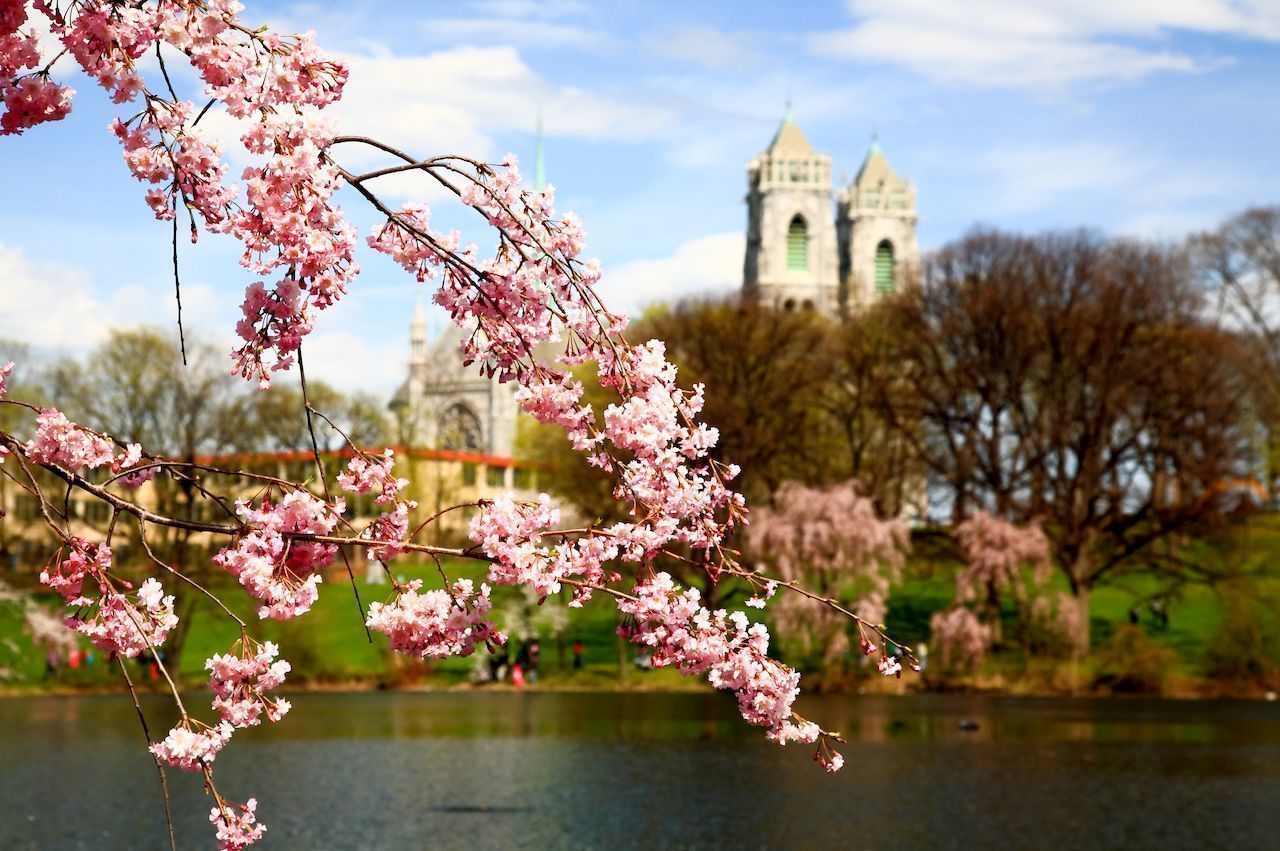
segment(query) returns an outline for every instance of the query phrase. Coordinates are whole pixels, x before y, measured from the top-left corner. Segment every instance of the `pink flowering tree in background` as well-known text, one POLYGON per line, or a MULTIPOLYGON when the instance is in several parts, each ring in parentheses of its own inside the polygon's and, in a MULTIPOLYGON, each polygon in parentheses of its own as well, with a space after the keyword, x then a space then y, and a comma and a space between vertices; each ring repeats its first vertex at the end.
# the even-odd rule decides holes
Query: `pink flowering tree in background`
MULTIPOLYGON (((170 588, 184 582, 209 597, 240 630, 236 643, 206 661, 214 701, 209 709, 186 705, 170 672, 160 665, 181 720, 150 745, 164 789, 166 766, 200 775, 214 805, 210 815, 221 848, 245 848, 263 834, 255 800, 224 797, 212 772, 217 755, 243 727, 281 721, 291 705, 273 694, 290 671, 277 646, 254 640, 251 627, 184 570, 155 556, 148 539, 160 527, 204 533, 224 542, 212 561, 258 602, 257 617, 283 620, 305 615, 318 598, 323 570, 357 546, 385 564, 407 553, 436 560, 440 587, 394 582, 390 599, 361 608, 369 630, 385 635, 392 649, 424 660, 469 653, 505 641, 490 619, 493 587, 515 586, 543 597, 571 588, 575 607, 604 595, 623 613, 622 635, 652 651, 653 660, 733 694, 743 717, 774 741, 816 744, 815 759, 830 771, 841 767, 837 735, 794 712, 800 675, 772 658, 766 626, 741 612, 711 611, 654 564, 660 557, 690 561, 714 579, 733 576, 754 588, 758 607, 779 586, 800 595, 813 610, 851 617, 868 648, 890 645, 879 624, 888 578, 867 565, 900 565, 906 532, 877 520, 852 493, 826 495, 855 513, 856 521, 831 513, 790 540, 808 555, 781 558, 781 577, 744 567, 724 541, 747 520, 747 508, 731 485, 739 469, 710 457, 717 429, 699 420, 703 390, 682 388, 660 342, 631 343, 623 336, 628 320, 605 306, 594 291, 602 270, 583 256, 584 231, 573 213, 556 214, 553 189, 525 189, 514 157, 496 165, 458 156, 421 157, 378 140, 338 132, 325 110, 341 97, 348 69, 319 50, 312 34, 280 35, 241 20, 236 0, 0 0, 0 134, 19 133, 66 116, 75 94, 56 78, 72 62, 121 107, 111 130, 156 219, 171 224, 181 329, 181 288, 176 263, 178 235, 216 234, 239 243, 247 281, 231 368, 263 389, 297 368, 308 428, 328 420, 307 395, 302 343, 323 315, 357 281, 359 236, 336 202, 339 189, 382 217, 363 242, 435 289, 435 300, 464 332, 460 356, 482 374, 517 383, 519 405, 537 420, 562 426, 574 447, 615 479, 614 496, 630 510, 627 521, 568 528, 547 496, 526 503, 510 494, 475 505, 468 546, 450 548, 423 543, 442 513, 422 517, 394 472, 395 456, 354 445, 333 494, 317 447, 317 491, 300 482, 164 458, 68 420, 58 409, 1 399, 28 414, 29 433, 0 431, 0 471, 37 499, 44 522, 61 543, 40 578, 66 601, 66 624, 118 659, 155 656, 177 622, 170 588), (498 247, 490 257, 456 231, 436 230, 425 203, 391 207, 378 194, 379 179, 418 172, 477 215, 498 247), (209 521, 155 514, 134 491, 156 475, 171 478, 207 501, 209 521), (47 483, 48 476, 107 505, 111 517, 104 539, 87 539, 47 483), (220 146, 200 123, 214 109, 235 120, 247 166, 233 183, 220 146), (154 573, 137 583, 124 579, 113 559, 112 540, 127 527, 146 555, 154 573), (827 593, 802 589, 801 574, 834 584, 845 570, 866 583, 863 616, 827 593), (587 404, 572 370, 587 365, 615 400, 601 411, 587 404), (487 581, 477 584, 447 577, 445 557, 487 562, 487 581), (348 519, 343 495, 371 494, 383 512, 366 525, 348 519), (167 68, 175 62, 189 66, 204 86, 197 100, 180 97, 167 68), (374 152, 383 164, 359 173, 343 165, 353 147, 374 152), (247 480, 258 488, 252 498, 228 499, 247 480), (551 346, 560 353, 547 361, 533 355, 551 346)), ((778 518, 771 548, 779 554, 789 521, 778 518)), ((12 364, 0 366, 0 399, 12 364)))
MULTIPOLYGON (((849 635, 851 625, 858 629, 860 650, 868 655, 880 651, 878 666, 882 673, 899 673, 901 648, 892 643, 887 647, 864 628, 867 624, 883 626, 890 587, 898 580, 910 546, 910 535, 902 520, 878 518, 872 499, 859 494, 857 484, 852 482, 817 489, 790 482, 781 487, 772 506, 755 511, 747 536, 752 555, 773 567, 782 583, 807 588, 812 594, 784 594, 773 607, 773 618, 782 633, 800 645, 805 653, 816 653, 827 676, 839 676, 850 648, 849 635)), ((777 588, 771 583, 747 603, 761 608, 777 588)))
POLYGON ((946 610, 934 613, 930 621, 931 642, 936 648, 939 665, 943 670, 972 671, 980 665, 993 643, 993 629, 988 625, 983 623, 971 609, 958 605, 946 610))
POLYGON ((1044 618, 1043 596, 1038 591, 1049 580, 1051 569, 1049 541, 1035 523, 1020 527, 985 511, 978 511, 955 527, 954 534, 965 566, 956 576, 956 606, 945 612, 936 613, 931 620, 932 641, 939 647, 944 667, 970 670, 977 667, 988 650, 1002 641, 1001 614, 1004 599, 1013 599, 1024 643, 1032 616, 1044 618))
MULTIPOLYGON (((22 630, 37 650, 56 652, 61 659, 79 647, 74 633, 66 628, 65 620, 61 613, 53 610, 37 601, 32 594, 12 587, 0 580, 0 610, 7 609, 13 610, 22 623, 22 630)), ((7 665, 0 665, 0 682, 9 679, 13 672, 7 665)), ((10 653, 16 653, 19 648, 7 639, 3 644, 10 653)))
POLYGON ((978 511, 954 528, 954 534, 966 567, 956 576, 956 595, 959 602, 977 604, 996 641, 1001 640, 1000 615, 1003 600, 1011 596, 1018 613, 1019 622, 1025 624, 1031 588, 1044 585, 1050 578, 1052 567, 1048 540, 1037 524, 1029 524, 1021 527, 983 511, 978 511), (1027 582, 1027 571, 1031 571, 1031 583, 1027 582))

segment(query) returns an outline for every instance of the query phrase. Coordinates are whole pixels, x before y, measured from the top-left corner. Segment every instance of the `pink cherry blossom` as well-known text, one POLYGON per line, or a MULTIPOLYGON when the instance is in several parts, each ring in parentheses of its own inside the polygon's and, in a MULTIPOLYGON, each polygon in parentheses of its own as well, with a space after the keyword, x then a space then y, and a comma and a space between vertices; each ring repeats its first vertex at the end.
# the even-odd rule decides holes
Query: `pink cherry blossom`
POLYGON ((99 599, 83 597, 70 601, 71 605, 79 608, 81 612, 66 619, 68 625, 87 636, 95 646, 107 652, 113 652, 131 658, 162 645, 169 631, 179 622, 173 610, 174 599, 173 595, 164 595, 162 587, 155 578, 148 578, 139 587, 132 601, 126 594, 102 585, 99 599))
POLYGON ((492 561, 489 572, 489 580, 500 585, 522 585, 532 588, 540 597, 558 593, 566 579, 575 580, 575 593, 571 606, 579 607, 591 597, 591 586, 616 579, 617 575, 604 569, 605 563, 620 556, 621 547, 612 535, 592 535, 575 539, 551 538, 554 543, 544 543, 544 534, 559 522, 560 514, 545 493, 535 502, 522 502, 509 492, 494 498, 471 522, 470 535, 492 561))
POLYGON ((58 465, 73 472, 86 468, 92 469, 111 464, 114 459, 113 446, 108 440, 71 422, 62 412, 52 408, 44 408, 37 417, 37 430, 35 436, 28 443, 26 449, 28 456, 37 463, 58 465))
POLYGON ((885 676, 895 676, 900 677, 902 669, 900 662, 896 656, 886 653, 881 658, 877 666, 878 671, 885 676))
POLYGON ((63 552, 41 572, 39 578, 42 583, 70 601, 81 597, 86 574, 94 574, 95 582, 110 569, 112 556, 109 545, 90 542, 73 535, 67 542, 63 552))
POLYGON ((399 589, 394 600, 386 604, 375 602, 371 604, 366 624, 370 629, 388 635, 391 648, 399 652, 425 659, 438 659, 450 656, 469 656, 478 644, 503 644, 506 639, 485 619, 491 607, 489 586, 482 584, 477 594, 471 580, 458 580, 448 590, 434 589, 419 594, 423 581, 416 578, 399 589))
POLYGON ((134 443, 128 445, 125 452, 114 460, 111 468, 116 472, 127 471, 116 479, 122 486, 133 489, 139 487, 154 478, 160 468, 152 466, 147 466, 140 470, 128 471, 133 467, 138 466, 142 460, 142 447, 138 444, 134 443))
MULTIPOLYGON (((834 735, 793 713, 800 674, 769 657, 770 632, 741 612, 708 611, 695 590, 681 589, 651 565, 674 549, 704 561, 713 578, 726 570, 742 575, 726 538, 748 521, 745 502, 730 486, 739 469, 711 458, 720 434, 701 419, 703 387, 682 385, 661 341, 627 342, 625 315, 607 311, 595 291, 601 266, 584 255, 586 232, 576 215, 556 212, 554 188, 526 189, 514 156, 495 166, 455 157, 436 160, 460 199, 496 231, 497 251, 488 259, 457 230, 433 230, 428 206, 408 203, 374 228, 367 245, 438 288, 434 298, 461 330, 460 356, 481 375, 517 383, 516 404, 540 421, 558 425, 590 463, 615 476, 615 497, 629 514, 604 528, 560 529, 560 514, 545 495, 527 502, 506 494, 482 504, 469 529, 475 548, 489 560, 488 582, 525 588, 542 597, 572 586, 574 607, 603 591, 620 595, 624 636, 651 649, 655 660, 735 694, 742 716, 778 743, 818 741, 821 765, 835 771, 844 760, 828 746, 834 735), (615 590, 617 561, 630 563, 642 579, 629 596, 615 590), (585 402, 582 378, 591 372, 610 397, 600 410, 585 402)), ((262 387, 300 358, 301 342, 357 279, 356 232, 335 201, 338 188, 361 182, 339 166, 327 108, 341 97, 348 69, 319 50, 312 34, 282 35, 242 22, 237 0, 152 3, 85 0, 62 7, 36 0, 50 30, 81 70, 123 108, 110 129, 155 218, 236 239, 246 277, 232 370, 262 387), (147 81, 150 53, 188 61, 204 90, 191 102, 147 81), (243 125, 233 160, 244 164, 234 185, 223 149, 200 124, 205 99, 243 125)), ((338 552, 330 537, 345 507, 275 483, 260 500, 237 502, 235 538, 212 558, 260 602, 259 617, 290 618, 306 612, 316 602, 321 572, 338 552)), ((230 806, 213 789, 209 765, 237 728, 283 717, 289 702, 268 696, 289 671, 275 647, 244 641, 207 661, 220 724, 209 728, 187 717, 153 748, 157 757, 187 770, 202 769, 218 804, 210 815, 223 848, 243 848, 262 836, 254 800, 230 806)), ((99 645, 130 655, 161 641, 177 621, 157 579, 146 579, 137 590, 111 575, 111 548, 75 540, 41 577, 77 610, 70 622, 99 645)), ((491 588, 464 580, 429 591, 416 579, 369 608, 368 627, 388 635, 392 648, 423 658, 471 654, 478 644, 504 640, 488 620, 491 588)), ((34 35, 18 33, 27 16, 25 3, 0 0, 0 132, 12 133, 67 114, 71 92, 50 79, 34 35)), ((831 517, 800 518, 800 538, 821 554, 819 569, 842 570, 844 562, 883 561, 865 580, 856 605, 861 618, 879 621, 898 555, 896 530, 855 504, 866 528, 850 538, 831 517)), ((122 487, 136 487, 155 474, 136 443, 124 448, 46 408, 25 451, 33 462, 77 471, 110 465, 122 487)), ((384 561, 411 547, 407 482, 394 477, 392 452, 376 457, 358 451, 338 480, 350 493, 372 493, 386 511, 353 535, 384 561)), ((749 606, 763 608, 778 583, 759 581, 749 606)), ((884 658, 879 666, 888 675, 899 662, 884 658)))
POLYGON ((69 112, 72 90, 52 82, 45 73, 37 70, 41 60, 39 41, 34 32, 22 32, 18 31, 27 20, 26 4, 20 0, 3 0, 0 4, 0 135, 16 134, 41 123, 59 120, 69 112))
POLYGON ((151 745, 150 750, 157 758, 184 771, 197 771, 212 763, 221 749, 227 744, 233 733, 233 726, 225 720, 212 728, 189 719, 185 719, 169 731, 164 740, 151 745))
POLYGON ((337 546, 285 537, 294 534, 327 534, 332 531, 345 507, 340 499, 332 506, 300 490, 286 493, 275 506, 265 499, 259 509, 242 500, 237 502, 236 511, 246 528, 233 546, 222 548, 212 560, 237 578, 249 593, 266 604, 258 609, 259 618, 288 619, 307 612, 318 598, 319 570, 331 563, 337 551, 337 546))
POLYGON ((114 581, 109 575, 112 554, 109 545, 91 543, 73 535, 56 559, 40 573, 41 582, 65 598, 74 612, 66 620, 67 626, 84 634, 100 649, 132 658, 147 650, 161 645, 178 620, 173 610, 174 597, 164 595, 162 585, 154 578, 146 579, 132 596, 127 593, 128 583, 114 581))
POLYGON ((364 454, 358 454, 350 460, 345 471, 338 474, 337 481, 342 488, 350 492, 359 494, 377 491, 376 504, 390 504, 396 501, 400 491, 409 485, 408 479, 394 477, 392 470, 395 460, 394 450, 387 448, 381 458, 375 459, 364 454))
MULTIPOLYGON (((753 554, 775 568, 783 581, 796 582, 828 599, 851 591, 857 594, 850 608, 864 623, 876 625, 884 621, 889 590, 898 577, 911 544, 908 530, 900 518, 880 519, 872 500, 858 493, 856 483, 848 482, 828 488, 813 488, 790 482, 780 488, 772 507, 756 511, 746 536, 753 554)), ((804 650, 820 651, 825 667, 834 670, 849 648, 848 617, 821 602, 798 594, 784 595, 772 608, 780 632, 797 640, 804 650)), ((757 596, 746 604, 763 609, 764 599, 757 596)))
POLYGON ((213 807, 210 813, 210 821, 217 829, 216 837, 220 851, 237 851, 253 844, 262 837, 266 830, 265 825, 255 823, 257 802, 255 798, 249 798, 243 806, 231 805, 213 807))
POLYGON ((370 523, 361 533, 360 537, 371 540, 388 542, 385 546, 371 547, 369 553, 373 558, 386 562, 406 551, 403 545, 409 537, 409 512, 417 507, 417 503, 412 501, 398 503, 392 511, 382 513, 370 523))
POLYGON ((379 459, 360 452, 350 460, 345 471, 338 474, 337 479, 340 486, 349 492, 358 494, 376 492, 375 504, 393 505, 392 510, 380 514, 361 533, 361 538, 387 542, 386 546, 370 548, 370 554, 375 558, 385 562, 404 552, 403 544, 409 538, 409 513, 418 507, 415 501, 401 499, 400 492, 410 484, 407 479, 395 477, 393 473, 395 458, 394 450, 387 448, 379 459))
POLYGON ((710 611, 700 605, 700 595, 696 589, 679 590, 668 573, 658 573, 634 589, 634 599, 619 599, 617 608, 630 618, 619 631, 628 639, 651 649, 654 666, 677 665, 682 675, 705 675, 714 687, 734 692, 743 718, 751 724, 767 728, 770 738, 780 743, 791 741, 814 741, 821 732, 816 724, 794 721, 792 705, 799 693, 799 673, 768 656, 769 634, 764 624, 750 624, 742 612, 710 611))
POLYGON ((233 646, 232 653, 213 656, 206 660, 205 668, 211 672, 210 687, 214 693, 213 707, 224 721, 237 728, 258 725, 263 714, 272 722, 278 722, 292 706, 286 699, 267 697, 267 692, 280 686, 290 670, 289 662, 277 659, 279 648, 269 641, 259 645, 246 637, 233 646))

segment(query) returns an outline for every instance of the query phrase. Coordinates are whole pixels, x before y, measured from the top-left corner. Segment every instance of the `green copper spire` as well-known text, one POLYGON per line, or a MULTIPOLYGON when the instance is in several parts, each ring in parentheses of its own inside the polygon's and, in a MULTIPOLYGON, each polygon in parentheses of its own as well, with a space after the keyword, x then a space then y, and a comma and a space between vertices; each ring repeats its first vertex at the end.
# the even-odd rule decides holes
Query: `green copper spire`
POLYGON ((535 154, 533 184, 534 191, 542 192, 546 184, 543 150, 543 130, 541 109, 539 109, 536 128, 535 154))

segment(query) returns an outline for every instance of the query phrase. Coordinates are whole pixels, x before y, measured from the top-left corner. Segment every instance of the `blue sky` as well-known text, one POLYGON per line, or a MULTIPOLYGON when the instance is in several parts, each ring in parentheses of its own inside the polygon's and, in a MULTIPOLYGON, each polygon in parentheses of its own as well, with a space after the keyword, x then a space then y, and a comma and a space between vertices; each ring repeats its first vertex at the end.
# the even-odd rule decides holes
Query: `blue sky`
MULTIPOLYGON (((834 173, 856 171, 874 130, 893 166, 918 186, 921 248, 935 248, 979 222, 1019 230, 1084 226, 1173 240, 1249 205, 1280 203, 1280 0, 851 0, 847 2, 608 2, 493 0, 449 2, 254 3, 243 14, 285 30, 316 28, 321 45, 351 59, 352 75, 340 116, 344 129, 374 135, 424 155, 449 151, 496 159, 509 150, 531 162, 536 117, 543 114, 547 170, 562 209, 574 209, 588 224, 588 250, 606 265, 605 298, 634 312, 653 300, 734 289, 740 283, 746 162, 770 140, 790 95, 796 120, 817 148, 832 155, 834 173)), ((167 230, 152 219, 105 128, 115 110, 82 78, 71 78, 78 93, 71 118, 0 142, 0 335, 75 351, 93 344, 110 326, 173 320, 167 230)), ((407 354, 407 322, 416 293, 391 264, 365 253, 364 273, 342 305, 322 315, 309 346, 310 370, 344 387, 386 392, 397 383, 407 354)), ((246 277, 228 241, 207 238, 183 249, 185 315, 209 337, 227 343, 246 277)), ((479 222, 442 207, 436 215, 480 239, 479 222)), ((374 221, 354 196, 343 204, 365 232, 374 221)), ((419 192, 401 182, 386 188, 396 202, 419 192)))

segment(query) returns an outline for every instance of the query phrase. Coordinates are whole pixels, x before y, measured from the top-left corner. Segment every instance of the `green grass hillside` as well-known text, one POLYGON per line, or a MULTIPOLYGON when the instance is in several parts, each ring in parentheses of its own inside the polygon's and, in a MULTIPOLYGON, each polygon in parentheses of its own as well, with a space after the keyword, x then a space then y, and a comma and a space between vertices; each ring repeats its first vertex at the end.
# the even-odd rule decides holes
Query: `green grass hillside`
MULTIPOLYGON (((1058 675, 1070 665, 1073 690, 1096 679, 1129 682, 1128 666, 1143 672, 1140 681, 1195 683, 1214 677, 1217 691, 1274 689, 1280 664, 1280 579, 1272 565, 1280 565, 1280 537, 1269 523, 1256 523, 1223 541, 1185 548, 1209 568, 1238 564, 1240 577, 1215 583, 1171 586, 1166 575, 1139 572, 1124 575, 1091 594, 1092 657, 1082 662, 1033 657, 1011 647, 996 651, 979 671, 960 676, 931 669, 924 682, 931 687, 973 686, 998 689, 1020 684, 1050 692, 1064 687, 1058 675)), ((217 591, 249 625, 255 639, 276 641, 294 668, 292 683, 450 686, 470 681, 478 663, 474 657, 422 663, 389 652, 381 635, 366 636, 346 573, 340 569, 326 576, 318 603, 310 614, 290 622, 258 621, 255 602, 228 580, 217 591)), ((541 647, 540 685, 571 688, 644 687, 687 687, 673 671, 637 670, 630 647, 619 647, 616 610, 607 599, 597 599, 582 609, 571 609, 555 598, 540 607, 510 589, 497 589, 495 610, 501 627, 518 636, 511 644, 513 656, 521 635, 535 635, 541 647), (570 647, 577 640, 583 645, 584 667, 574 669, 570 647)), ((20 607, 0 602, 0 684, 23 689, 108 686, 116 683, 119 675, 99 658, 72 671, 64 663, 53 677, 46 676, 44 655, 24 633, 20 607)), ((955 563, 917 552, 890 596, 887 624, 889 633, 910 646, 929 641, 929 618, 953 603, 955 563)), ((238 627, 209 601, 201 599, 195 610, 180 669, 183 680, 196 685, 204 679, 203 660, 213 653, 226 652, 238 634, 238 627)), ((422 577, 430 588, 441 582, 434 562, 396 561, 395 568, 405 578, 422 577)), ((466 561, 444 565, 451 577, 482 579, 484 566, 466 561)), ((391 586, 356 583, 364 605, 388 598, 391 586)), ((1007 605, 1004 614, 1006 635, 1014 629, 1013 609, 1007 605)), ((61 600, 47 593, 37 598, 52 610, 61 600)), ((1050 590, 1066 590, 1057 576, 1050 590)), ((136 674, 146 680, 149 671, 135 666, 136 674)))

